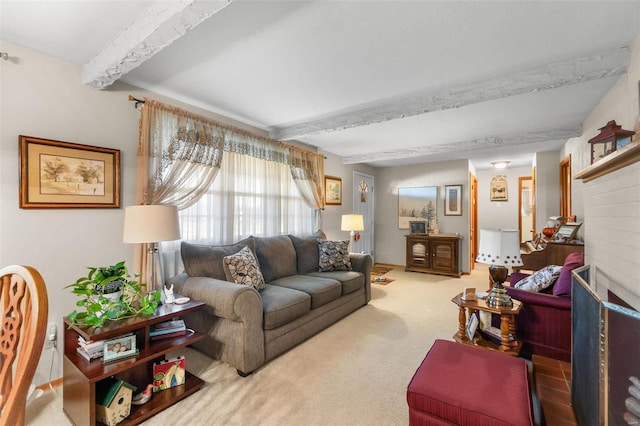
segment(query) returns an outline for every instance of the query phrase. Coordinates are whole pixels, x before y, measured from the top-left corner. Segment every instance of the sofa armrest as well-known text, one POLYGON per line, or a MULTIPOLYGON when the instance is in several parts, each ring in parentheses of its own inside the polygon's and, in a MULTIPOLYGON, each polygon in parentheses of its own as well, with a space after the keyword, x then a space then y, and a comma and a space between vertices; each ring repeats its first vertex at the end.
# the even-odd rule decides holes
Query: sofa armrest
POLYGON ((202 302, 208 305, 208 311, 214 315, 222 318, 226 318, 235 322, 246 321, 247 317, 258 318, 262 318, 262 303, 261 298, 257 291, 251 287, 207 277, 188 277, 182 286, 181 294, 202 302))
POLYGON ((517 300, 523 303, 523 305, 533 305, 549 307, 550 308, 571 311, 571 299, 566 297, 561 297, 550 294, 530 291, 509 287, 505 287, 508 295, 517 300))
POLYGON ((371 271, 373 263, 372 257, 368 254, 354 253, 350 253, 350 260, 354 271, 360 272, 364 275, 365 279, 365 286, 367 304, 371 299, 371 271))
POLYGON ((534 292, 507 287, 507 294, 522 303, 522 308, 516 318, 516 334, 524 343, 522 355, 527 356, 535 354, 570 362, 571 356, 571 299, 547 294, 534 292))

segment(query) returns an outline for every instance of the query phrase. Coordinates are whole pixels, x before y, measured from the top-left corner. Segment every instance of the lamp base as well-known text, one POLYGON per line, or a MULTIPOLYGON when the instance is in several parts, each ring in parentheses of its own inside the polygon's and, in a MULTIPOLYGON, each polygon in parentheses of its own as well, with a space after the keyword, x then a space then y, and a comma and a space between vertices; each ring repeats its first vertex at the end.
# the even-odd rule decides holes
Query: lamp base
POLYGON ((493 282, 493 286, 486 300, 487 305, 494 308, 507 307, 513 307, 513 302, 510 296, 506 293, 506 289, 504 288, 503 283, 506 279, 508 275, 508 267, 491 265, 489 269, 490 275, 493 282))

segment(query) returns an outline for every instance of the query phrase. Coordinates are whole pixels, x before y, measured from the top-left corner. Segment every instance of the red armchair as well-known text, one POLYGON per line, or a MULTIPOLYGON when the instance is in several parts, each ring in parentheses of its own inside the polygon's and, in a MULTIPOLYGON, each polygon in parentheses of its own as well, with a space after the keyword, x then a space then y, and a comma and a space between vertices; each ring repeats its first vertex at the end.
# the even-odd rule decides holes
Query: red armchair
MULTIPOLYGON (((523 343, 521 354, 526 357, 536 354, 569 362, 571 358, 571 296, 570 292, 571 278, 571 270, 584 265, 584 253, 571 253, 565 260, 560 275, 552 287, 546 289, 542 292, 535 292, 517 289, 513 287, 506 287, 507 293, 514 299, 522 302, 522 309, 516 317, 516 332, 518 337, 523 343)), ((515 271, 511 276, 510 282, 512 286, 528 275, 515 271)))

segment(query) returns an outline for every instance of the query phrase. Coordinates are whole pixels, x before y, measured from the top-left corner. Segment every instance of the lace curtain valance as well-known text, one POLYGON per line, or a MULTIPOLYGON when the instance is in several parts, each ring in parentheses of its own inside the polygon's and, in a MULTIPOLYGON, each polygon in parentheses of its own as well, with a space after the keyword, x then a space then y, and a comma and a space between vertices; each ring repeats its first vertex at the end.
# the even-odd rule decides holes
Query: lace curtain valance
MULTIPOLYGON (((142 112, 138 150, 138 157, 148 158, 149 167, 146 174, 149 178, 141 203, 153 205, 166 197, 168 192, 182 192, 178 186, 166 187, 167 181, 174 181, 179 177, 182 188, 191 187, 184 179, 192 181, 198 179, 208 188, 215 175, 215 170, 219 169, 223 152, 231 152, 285 164, 291 167, 292 177, 302 185, 305 198, 310 206, 319 209, 324 207, 323 183, 324 175, 324 158, 322 154, 253 134, 241 129, 224 125, 205 117, 145 97, 145 105, 142 112), (178 164, 185 167, 185 162, 193 165, 183 172, 190 172, 185 176, 180 176, 178 164), (197 169, 201 173, 194 173, 193 169, 197 169)), ((177 204, 181 210, 187 207, 197 200, 198 190, 197 192, 173 197, 171 204, 177 204), (177 201, 186 198, 181 202, 177 201)))

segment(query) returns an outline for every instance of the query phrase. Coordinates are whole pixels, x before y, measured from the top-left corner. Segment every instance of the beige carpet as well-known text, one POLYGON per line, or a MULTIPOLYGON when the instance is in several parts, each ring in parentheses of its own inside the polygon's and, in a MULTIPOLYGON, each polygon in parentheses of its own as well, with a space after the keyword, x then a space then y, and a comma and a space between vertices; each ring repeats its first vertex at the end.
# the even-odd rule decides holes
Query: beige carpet
MULTIPOLYGON (((371 303, 262 367, 247 378, 238 377, 234 368, 188 349, 176 353, 186 354, 188 368, 207 382, 202 390, 147 421, 146 425, 408 425, 408 411, 406 401, 406 388, 415 370, 436 338, 451 340, 457 329, 458 309, 450 300, 465 287, 486 288, 488 271, 480 269, 459 279, 440 276, 406 272, 395 268, 386 274, 396 282, 389 286, 373 286, 371 303)), ((48 426, 70 424, 62 412, 62 398, 49 391, 28 406, 26 424, 48 426)))

